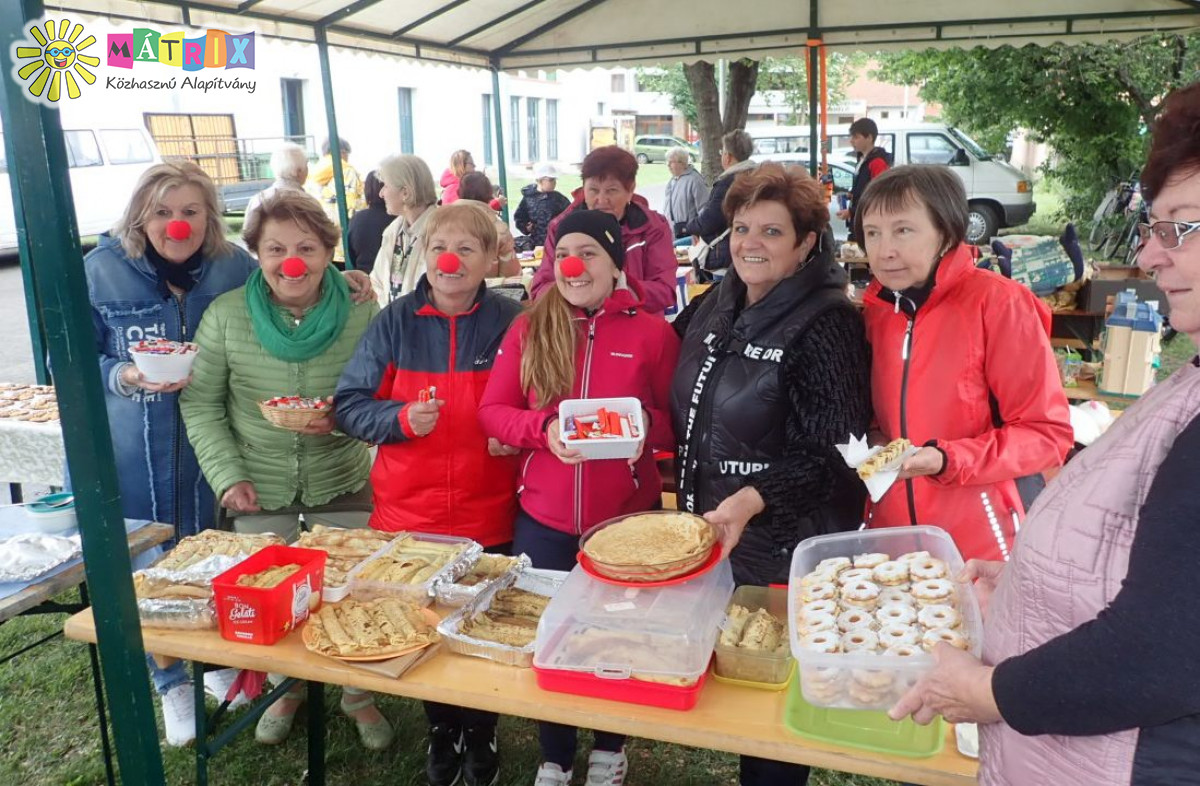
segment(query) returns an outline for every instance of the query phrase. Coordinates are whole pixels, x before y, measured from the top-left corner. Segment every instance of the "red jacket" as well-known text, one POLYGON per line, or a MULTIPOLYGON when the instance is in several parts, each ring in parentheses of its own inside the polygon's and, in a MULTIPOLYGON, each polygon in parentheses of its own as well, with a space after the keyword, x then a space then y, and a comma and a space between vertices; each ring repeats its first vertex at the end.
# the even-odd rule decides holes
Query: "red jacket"
MULTIPOLYGON (((665 217, 650 209, 644 197, 635 194, 626 209, 625 215, 620 222, 622 238, 626 250, 623 268, 630 280, 637 281, 641 286, 643 310, 659 314, 677 303, 676 292, 676 275, 679 264, 674 254, 673 232, 665 217)), ((582 187, 573 193, 574 200, 571 206, 557 216, 548 226, 542 264, 536 272, 531 283, 531 294, 535 299, 548 287, 554 285, 554 261, 558 224, 574 210, 586 209, 582 187)))
POLYGON ((371 476, 375 507, 369 525, 383 531, 407 530, 468 537, 488 546, 512 541, 516 511, 516 458, 490 456, 476 412, 502 338, 521 308, 515 301, 482 287, 470 311, 451 318, 438 311, 429 298, 429 282, 422 276, 416 290, 393 302, 374 319, 342 374, 335 396, 335 416, 342 432, 379 446, 371 476), (406 409, 429 386, 436 386, 436 398, 444 402, 433 432, 421 438, 410 429, 406 409))
POLYGON ((520 370, 522 347, 529 326, 526 316, 519 317, 505 338, 478 411, 485 433, 521 450, 520 506, 538 521, 560 531, 578 533, 613 516, 652 509, 661 502, 661 482, 652 454, 655 449, 669 449, 675 446, 669 404, 670 386, 679 350, 679 340, 667 321, 639 309, 635 292, 619 288, 592 318, 577 311, 578 330, 575 383, 570 398, 637 397, 650 417, 644 451, 633 472, 625 460, 592 460, 572 467, 562 463, 547 447, 545 431, 550 420, 557 416, 559 400, 537 409, 533 395, 521 391, 520 370))
POLYGON ((869 511, 869 527, 935 524, 951 533, 964 558, 1001 559, 1008 556, 1023 509, 1014 480, 1060 465, 1074 442, 1067 404, 1049 341, 1050 315, 1048 309, 1023 286, 973 266, 969 246, 963 245, 940 260, 933 290, 912 321, 876 280, 864 297, 867 336, 872 348, 872 399, 878 426, 888 440, 904 436, 918 447, 934 439, 947 458, 941 474, 898 482, 869 511), (906 334, 911 338, 906 359, 905 348, 906 334))

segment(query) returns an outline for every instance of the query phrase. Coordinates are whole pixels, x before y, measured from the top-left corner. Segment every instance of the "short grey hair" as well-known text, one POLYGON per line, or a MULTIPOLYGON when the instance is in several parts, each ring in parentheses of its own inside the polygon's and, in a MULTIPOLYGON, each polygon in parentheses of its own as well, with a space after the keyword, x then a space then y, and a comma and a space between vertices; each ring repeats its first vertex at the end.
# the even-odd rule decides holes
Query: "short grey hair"
POLYGON ((383 183, 397 189, 405 188, 409 191, 415 204, 419 206, 428 206, 437 203, 436 188, 431 171, 423 159, 413 155, 393 155, 383 158, 377 169, 379 177, 383 183))
POLYGON ((681 146, 676 146, 669 149, 666 155, 666 161, 678 160, 689 164, 692 152, 681 146))
POLYGON ((726 134, 722 138, 723 150, 738 162, 748 160, 753 152, 754 145, 753 140, 749 133, 743 129, 737 129, 726 134))
POLYGON ((302 186, 307 177, 308 165, 307 155, 303 148, 293 143, 286 143, 271 154, 270 165, 276 179, 302 186))

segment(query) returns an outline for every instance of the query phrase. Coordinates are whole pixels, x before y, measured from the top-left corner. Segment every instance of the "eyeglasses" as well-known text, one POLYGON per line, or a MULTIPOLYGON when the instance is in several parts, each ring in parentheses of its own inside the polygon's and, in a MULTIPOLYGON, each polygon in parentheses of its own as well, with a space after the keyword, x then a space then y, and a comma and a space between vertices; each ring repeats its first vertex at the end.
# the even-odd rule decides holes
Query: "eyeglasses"
POLYGON ((64 47, 60 48, 56 47, 47 50, 47 53, 53 57, 60 57, 58 56, 66 57, 72 54, 74 50, 69 47, 64 47))
POLYGON ((1140 247, 1143 248, 1152 235, 1156 237, 1164 250, 1172 250, 1178 248, 1186 236, 1200 229, 1200 221, 1194 222, 1159 221, 1152 224, 1140 223, 1137 226, 1140 247))

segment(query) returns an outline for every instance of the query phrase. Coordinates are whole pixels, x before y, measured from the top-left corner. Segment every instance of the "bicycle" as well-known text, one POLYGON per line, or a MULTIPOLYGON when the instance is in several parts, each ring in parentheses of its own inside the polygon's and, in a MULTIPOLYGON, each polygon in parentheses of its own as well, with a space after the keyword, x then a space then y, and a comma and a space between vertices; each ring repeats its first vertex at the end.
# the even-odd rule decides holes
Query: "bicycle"
POLYGON ((1129 178, 1108 191, 1094 213, 1092 225, 1088 240, 1090 249, 1102 258, 1109 258, 1114 254, 1129 229, 1128 221, 1122 219, 1128 212, 1131 203, 1138 192, 1138 172, 1134 171, 1129 178))

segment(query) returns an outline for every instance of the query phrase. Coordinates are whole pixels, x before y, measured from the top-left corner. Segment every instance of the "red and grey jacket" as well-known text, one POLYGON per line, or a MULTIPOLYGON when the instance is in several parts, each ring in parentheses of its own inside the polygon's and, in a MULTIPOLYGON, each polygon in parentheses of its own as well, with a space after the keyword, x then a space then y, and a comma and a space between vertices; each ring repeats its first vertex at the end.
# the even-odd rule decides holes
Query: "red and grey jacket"
POLYGON ((594 315, 588 316, 577 310, 575 320, 578 330, 575 380, 570 398, 637 397, 649 416, 645 447, 640 459, 632 469, 624 460, 592 460, 572 467, 561 462, 547 447, 546 428, 557 413, 560 399, 538 408, 533 393, 522 392, 520 378, 521 357, 529 322, 520 317, 505 338, 478 412, 485 433, 521 450, 520 505, 535 520, 557 530, 579 534, 590 526, 619 515, 652 509, 661 501, 661 481, 652 454, 655 449, 673 449, 674 441, 669 404, 670 386, 679 351, 679 339, 665 319, 640 310, 635 292, 619 288, 594 315))
POLYGON ((919 446, 932 442, 945 454, 945 466, 940 474, 897 482, 870 511, 869 527, 932 524, 949 531, 965 559, 1008 559, 1023 510, 1014 479, 1059 466, 1074 442, 1068 408, 1049 340, 1050 314, 1028 289, 991 272, 974 268, 969 246, 963 244, 945 256, 937 267, 933 288, 924 304, 916 304, 899 293, 885 293, 877 280, 866 292, 864 315, 872 356, 872 401, 878 426, 888 440, 904 437, 919 446))
POLYGON ((481 287, 471 310, 453 317, 441 313, 429 299, 429 283, 423 277, 414 291, 392 303, 372 322, 340 378, 335 397, 335 415, 339 426, 346 434, 380 446, 370 475, 375 496, 371 527, 386 531, 406 530, 469 537, 487 546, 511 541, 516 508, 516 457, 491 457, 478 417, 478 408, 503 336, 521 308, 515 301, 481 287), (436 399, 444 401, 434 431, 420 438, 410 428, 406 409, 429 387, 436 387, 436 399))

